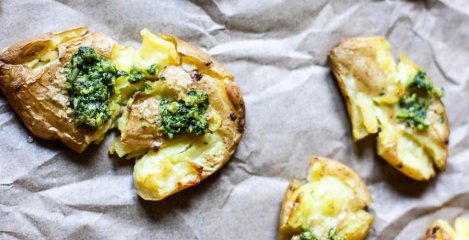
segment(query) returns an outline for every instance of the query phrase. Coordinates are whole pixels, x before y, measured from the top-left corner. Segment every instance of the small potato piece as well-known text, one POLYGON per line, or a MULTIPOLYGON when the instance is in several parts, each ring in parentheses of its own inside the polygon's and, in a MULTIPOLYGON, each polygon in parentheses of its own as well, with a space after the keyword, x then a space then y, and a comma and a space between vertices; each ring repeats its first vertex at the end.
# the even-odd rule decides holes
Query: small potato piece
MULTIPOLYGON (((99 32, 87 33, 87 28, 81 27, 58 33, 48 33, 13 45, 0 53, 0 88, 13 109, 32 134, 40 138, 51 140, 57 139, 76 152, 83 152, 90 143, 101 141, 105 133, 112 126, 112 119, 98 129, 91 129, 78 125, 75 121, 73 112, 69 107, 69 97, 65 85, 66 79, 64 65, 70 62, 71 57, 80 46, 90 46, 101 56, 109 58, 115 42, 107 36, 99 32)), ((119 112, 118 106, 110 105, 114 119, 119 112)))
POLYGON ((452 228, 448 222, 444 220, 438 219, 430 225, 425 234, 422 240, 465 240, 469 239, 469 220, 460 217, 455 220, 455 229, 452 228))
POLYGON ((313 239, 346 239, 350 240, 359 239, 364 239, 367 235, 373 221, 373 216, 364 209, 373 202, 366 186, 360 177, 351 169, 337 161, 318 157, 313 157, 310 162, 309 173, 308 172, 307 182, 303 184, 298 180, 291 181, 286 191, 282 206, 280 215, 279 240, 298 240, 302 237, 309 236, 313 239))
POLYGON ((417 180, 428 180, 435 175, 434 165, 439 170, 445 170, 448 153, 449 124, 444 107, 440 99, 442 93, 440 89, 435 87, 420 67, 405 56, 401 55, 400 62, 396 65, 390 51, 390 44, 383 37, 372 37, 368 38, 353 38, 342 41, 339 46, 331 50, 329 55, 331 67, 346 103, 352 127, 353 139, 357 141, 371 134, 378 134, 377 148, 378 154, 398 170, 410 177, 417 180))

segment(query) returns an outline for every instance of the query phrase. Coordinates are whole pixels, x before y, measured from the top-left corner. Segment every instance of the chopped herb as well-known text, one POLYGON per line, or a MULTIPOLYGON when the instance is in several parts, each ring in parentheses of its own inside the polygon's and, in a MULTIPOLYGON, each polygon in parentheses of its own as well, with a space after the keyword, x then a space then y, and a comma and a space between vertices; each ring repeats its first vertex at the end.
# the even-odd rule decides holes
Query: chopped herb
POLYGON ((439 98, 443 97, 444 93, 443 88, 435 88, 428 79, 427 75, 424 71, 419 71, 415 76, 413 80, 409 85, 407 89, 407 94, 402 97, 399 101, 399 112, 396 116, 398 121, 401 123, 406 123, 408 127, 416 128, 418 130, 423 130, 429 127, 429 125, 426 119, 429 106, 433 95, 439 98))
POLYGON ((300 239, 303 240, 321 240, 320 238, 311 231, 303 231, 300 235, 300 239))
POLYGON ((205 115, 207 109, 209 104, 208 94, 199 90, 191 89, 186 95, 185 100, 171 101, 167 99, 160 102, 162 120, 161 123, 161 130, 165 136, 171 139, 184 133, 187 133, 199 136, 204 135, 207 131, 208 124, 205 115))
POLYGON ((65 86, 70 96, 70 107, 74 110, 75 118, 77 123, 94 129, 100 127, 110 119, 112 113, 108 105, 112 89, 112 85, 116 78, 123 75, 125 72, 118 71, 113 63, 97 54, 92 47, 80 47, 72 56, 71 63, 67 65, 66 74, 66 82, 65 86))
POLYGON ((144 79, 144 75, 143 75, 142 71, 135 66, 132 66, 128 75, 128 81, 131 83, 135 83, 144 79))
POLYGON ((144 85, 145 90, 152 90, 153 89, 153 85, 152 87, 151 82, 147 81, 146 82, 145 80, 144 85))
MULTIPOLYGON (((311 231, 305 230, 303 230, 300 235, 300 239, 303 240, 322 240, 325 238, 321 238, 320 236, 318 236, 311 231)), ((337 232, 336 229, 332 228, 330 228, 327 234, 327 236, 326 240, 340 240, 342 239, 337 236, 337 232)))
POLYGON ((328 240, 339 240, 338 235, 337 237, 337 232, 335 228, 330 228, 328 232, 328 240))
POLYGON ((415 87, 423 91, 427 94, 430 93, 434 93, 437 97, 442 98, 444 95, 444 89, 442 88, 438 88, 434 87, 430 81, 429 81, 426 73, 422 71, 419 71, 416 75, 411 83, 410 82, 409 88, 415 87))
POLYGON ((147 72, 147 73, 151 75, 155 75, 157 71, 157 65, 155 64, 150 65, 145 71, 147 72))
POLYGON ((166 80, 165 76, 163 75, 159 75, 158 79, 159 77, 159 79, 164 81, 165 80, 166 80))
POLYGON ((398 122, 404 122, 410 127, 415 127, 419 130, 424 130, 422 129, 428 128, 428 124, 426 121, 426 115, 428 107, 428 100, 422 97, 417 96, 416 92, 409 95, 405 95, 399 102, 400 111, 397 115, 398 122))
POLYGON ((416 87, 427 92, 430 92, 433 88, 432 84, 428 81, 426 73, 422 71, 419 71, 416 75, 411 83, 410 83, 409 87, 416 87))
POLYGON ((443 98, 445 94, 444 88, 434 88, 433 92, 440 98, 443 98))

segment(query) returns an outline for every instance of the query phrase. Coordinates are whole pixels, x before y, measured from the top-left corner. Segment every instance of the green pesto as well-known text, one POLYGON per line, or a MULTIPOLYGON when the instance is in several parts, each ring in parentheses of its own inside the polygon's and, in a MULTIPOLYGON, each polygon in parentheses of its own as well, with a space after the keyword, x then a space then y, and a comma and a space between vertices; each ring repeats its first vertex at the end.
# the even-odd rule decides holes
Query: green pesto
POLYGON ((151 76, 155 76, 158 70, 156 64, 151 64, 150 66, 145 69, 137 68, 139 67, 133 66, 131 67, 129 73, 124 74, 127 76, 129 82, 131 83, 135 83, 141 81, 145 79, 145 72, 147 75, 147 77, 151 78, 151 76))
POLYGON ((200 90, 191 89, 183 100, 175 101, 171 101, 167 99, 160 102, 161 114, 161 130, 165 136, 171 139, 184 133, 201 136, 207 133, 208 124, 205 117, 205 113, 209 105, 208 94, 200 90))
POLYGON ((419 130, 423 130, 429 126, 426 120, 426 115, 428 108, 428 100, 424 98, 419 96, 415 93, 409 94, 411 95, 406 95, 400 99, 399 103, 400 111, 397 116, 398 122, 404 122, 411 127, 415 127, 419 130))
POLYGON ((415 128, 418 130, 422 130, 427 129, 429 125, 426 119, 429 106, 431 101, 432 101, 433 95, 439 98, 443 97, 444 93, 443 89, 434 87, 429 80, 425 72, 419 71, 416 75, 413 80, 409 85, 407 89, 407 93, 400 99, 398 104, 399 108, 399 111, 396 117, 399 123, 406 123, 407 127, 415 128))
POLYGON ((330 228, 328 232, 327 237, 328 238, 324 239, 319 236, 318 236, 311 231, 305 230, 302 231, 300 235, 300 239, 303 240, 342 240, 337 236, 337 232, 336 229, 332 228, 330 228))
POLYGON ((132 66, 127 76, 130 83, 135 83, 140 81, 144 79, 144 75, 142 71, 136 67, 134 66, 132 66))
POLYGON ((335 228, 331 228, 330 230, 329 228, 328 235, 328 239, 331 240, 339 240, 341 239, 337 236, 337 232, 335 228))
POLYGON ((155 64, 150 65, 145 71, 149 74, 152 75, 155 75, 157 72, 157 65, 155 64))
POLYGON ((300 239, 303 240, 321 240, 320 237, 319 237, 312 232, 310 231, 302 231, 300 235, 300 239))
POLYGON ((433 88, 432 84, 428 81, 427 77, 425 72, 419 71, 416 75, 413 80, 410 84, 409 87, 416 87, 427 92, 431 91, 433 88))
POLYGON ((113 63, 97 54, 91 47, 80 47, 77 52, 72 55, 71 63, 66 65, 66 88, 70 96, 70 106, 74 111, 75 119, 78 124, 86 126, 93 129, 100 127, 110 119, 112 113, 109 107, 109 100, 112 90, 112 84, 116 78, 124 74, 124 72, 118 71, 113 63))
POLYGON ((151 82, 147 81, 146 82, 145 80, 144 85, 145 90, 152 90, 153 89, 153 85, 152 87, 151 82))

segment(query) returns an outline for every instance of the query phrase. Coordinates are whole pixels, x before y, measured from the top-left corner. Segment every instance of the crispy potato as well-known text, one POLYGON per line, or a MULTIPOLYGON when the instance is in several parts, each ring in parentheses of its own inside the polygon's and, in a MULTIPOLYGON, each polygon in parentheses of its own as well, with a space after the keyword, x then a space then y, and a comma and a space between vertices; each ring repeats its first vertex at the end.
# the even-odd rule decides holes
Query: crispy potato
POLYGON ((281 210, 280 216, 279 239, 283 240, 289 239, 296 240, 303 239, 300 235, 311 234, 310 239, 363 239, 366 237, 374 219, 372 215, 365 211, 366 207, 373 202, 366 186, 360 177, 351 169, 337 161, 318 157, 313 157, 310 162, 307 182, 303 184, 298 180, 291 181, 286 191, 281 210), (316 238, 312 238, 313 234, 316 238))
POLYGON ((344 97, 352 126, 353 138, 357 141, 371 134, 378 134, 377 153, 398 170, 410 177, 417 180, 427 180, 435 175, 434 164, 440 171, 445 169, 448 153, 449 124, 444 107, 440 99, 438 89, 434 87, 425 75, 423 75, 430 85, 429 90, 423 90, 415 86, 415 80, 423 70, 405 56, 401 55, 400 62, 396 65, 390 51, 390 44, 383 37, 345 39, 338 47, 331 50, 329 57, 332 70, 344 97), (411 98, 413 93, 418 97, 425 95, 426 113, 424 122, 413 126, 400 118, 400 108, 407 96, 411 98))
POLYGON ((460 240, 469 239, 469 220, 462 218, 457 218, 455 221, 455 229, 452 228, 448 222, 443 220, 439 219, 432 223, 427 230, 422 240, 460 240))
POLYGON ((202 180, 211 175, 227 162, 241 138, 244 127, 244 103, 238 86, 232 81, 233 76, 221 67, 221 65, 208 55, 194 47, 172 36, 166 35, 146 35, 150 33, 143 29, 142 34, 144 38, 142 45, 153 45, 166 46, 162 48, 141 48, 138 52, 127 48, 122 48, 112 54, 117 57, 112 61, 123 63, 116 66, 124 69, 126 64, 118 56, 132 56, 134 64, 146 65, 144 55, 153 55, 155 50, 166 55, 158 59, 174 59, 157 62, 160 70, 158 76, 159 80, 147 81, 145 91, 133 91, 133 97, 128 103, 122 116, 118 121, 118 127, 121 132, 121 136, 113 142, 109 152, 130 158, 138 158, 134 170, 134 177, 137 193, 146 200, 160 200, 185 188, 196 185, 202 180), (195 136, 187 134, 171 139, 165 137, 157 123, 161 121, 161 113, 160 104, 163 99, 182 100, 191 89, 202 90, 208 94, 209 104, 206 114, 209 132, 202 136, 195 136))
MULTIPOLYGON (((87 33, 87 28, 81 27, 58 33, 47 33, 16 44, 4 50, 0 55, 0 87, 12 108, 23 121, 25 125, 34 136, 49 140, 58 139, 76 152, 83 152, 90 143, 102 141, 105 133, 112 125, 112 120, 96 130, 77 125, 75 121, 73 112, 69 107, 69 99, 65 84, 66 78, 64 72, 64 65, 70 62, 71 55, 81 46, 91 46, 100 56, 109 57, 115 42, 100 32, 87 33)), ((114 119, 119 112, 118 106, 112 105, 110 109, 114 109, 114 119)))

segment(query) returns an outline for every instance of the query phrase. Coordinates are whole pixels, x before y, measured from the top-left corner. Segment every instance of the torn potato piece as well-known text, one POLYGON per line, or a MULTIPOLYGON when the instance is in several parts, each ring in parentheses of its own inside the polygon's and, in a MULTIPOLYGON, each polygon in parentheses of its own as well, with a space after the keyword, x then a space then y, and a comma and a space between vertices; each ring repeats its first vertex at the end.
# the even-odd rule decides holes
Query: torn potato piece
MULTIPOLYGON (((13 45, 0 53, 0 87, 12 108, 22 120, 25 125, 32 134, 40 138, 51 140, 57 139, 61 141, 67 146, 77 152, 83 152, 90 143, 101 141, 105 133, 112 125, 113 120, 119 113, 119 107, 107 99, 106 95, 110 90, 108 86, 102 85, 103 92, 98 92, 103 99, 100 108, 106 113, 100 115, 90 107, 96 106, 87 105, 82 101, 77 101, 75 106, 81 109, 86 108, 87 113, 82 115, 82 123, 90 123, 91 127, 85 126, 76 119, 76 113, 72 108, 73 103, 70 99, 70 92, 67 86, 72 58, 82 48, 92 51, 95 60, 105 64, 110 64, 106 59, 110 57, 115 42, 104 34, 97 32, 89 33, 86 27, 80 27, 57 33, 47 33, 13 45)), ((79 77, 81 82, 88 81, 80 71, 76 71, 72 76, 79 77)))
POLYGON ((360 177, 351 169, 337 161, 318 157, 313 157, 310 162, 307 180, 307 183, 302 183, 298 180, 291 181, 286 191, 281 210, 279 232, 279 239, 283 240, 324 239, 332 240, 345 239, 351 240, 358 239, 365 239, 374 219, 372 215, 366 212, 366 207, 373 202, 366 186, 360 177))
POLYGON ((163 47, 142 47, 139 52, 120 47, 113 51, 113 59, 119 69, 128 69, 132 66, 138 65, 140 69, 144 69, 155 62, 146 63, 141 59, 168 59, 157 64, 156 77, 152 78, 145 75, 141 86, 135 87, 138 82, 132 83, 125 82, 117 84, 122 91, 117 90, 118 94, 131 94, 132 96, 117 123, 122 135, 112 143, 109 151, 122 157, 137 158, 134 170, 134 181, 138 195, 147 200, 159 200, 188 187, 195 185, 216 171, 227 162, 234 151, 242 135, 244 127, 244 103, 238 87, 232 80, 232 75, 227 72, 210 56, 180 40, 168 35, 144 36, 144 41, 154 41, 163 47), (166 52, 168 57, 161 57, 161 52, 166 52), (127 56, 131 56, 129 61, 127 56), (154 58, 149 56, 159 56, 154 58))
POLYGON ((460 240, 469 239, 469 220, 461 217, 455 220, 455 228, 453 229, 448 222, 443 220, 439 219, 432 223, 427 230, 424 237, 421 239, 426 240, 460 240))
POLYGON ((340 45, 332 50, 329 55, 331 67, 347 106, 352 127, 353 139, 357 141, 371 134, 378 134, 377 146, 379 155, 404 174, 416 180, 427 180, 435 175, 434 165, 441 170, 445 169, 448 153, 449 124, 444 107, 440 99, 443 95, 443 90, 434 86, 424 71, 405 56, 401 55, 399 63, 396 65, 390 51, 390 44, 383 37, 371 37, 369 38, 353 38, 342 41, 340 45))

